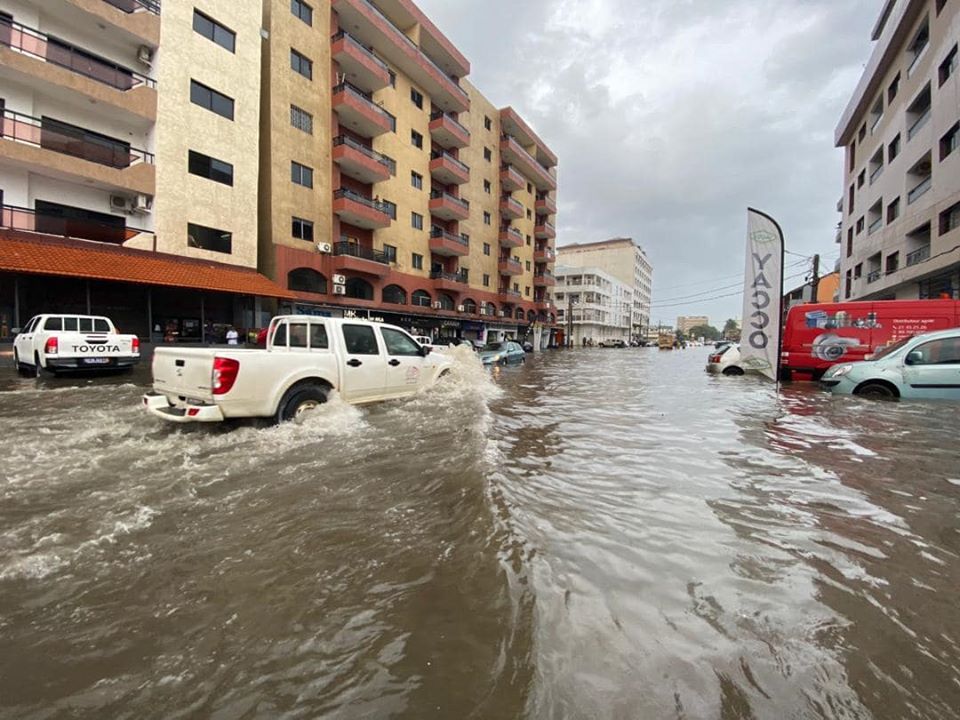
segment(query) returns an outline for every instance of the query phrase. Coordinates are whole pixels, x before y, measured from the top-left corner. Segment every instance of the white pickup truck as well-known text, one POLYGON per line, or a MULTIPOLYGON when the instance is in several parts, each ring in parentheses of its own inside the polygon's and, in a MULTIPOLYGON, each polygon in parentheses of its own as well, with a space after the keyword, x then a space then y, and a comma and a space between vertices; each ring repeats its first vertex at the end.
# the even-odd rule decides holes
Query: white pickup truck
POLYGON ((42 314, 32 318, 16 335, 13 345, 14 363, 18 372, 40 376, 42 369, 55 373, 61 370, 107 370, 132 368, 140 359, 140 344, 137 335, 119 333, 109 318, 98 316, 59 314, 42 314))
POLYGON ((452 360, 421 347, 410 335, 398 327, 360 320, 291 315, 274 317, 268 329, 266 349, 217 349, 157 348, 153 360, 154 390, 142 398, 148 412, 173 422, 216 422, 231 418, 267 417, 279 422, 293 419, 326 401, 329 393, 335 389, 346 402, 359 404, 406 397, 434 384, 452 366, 452 360))

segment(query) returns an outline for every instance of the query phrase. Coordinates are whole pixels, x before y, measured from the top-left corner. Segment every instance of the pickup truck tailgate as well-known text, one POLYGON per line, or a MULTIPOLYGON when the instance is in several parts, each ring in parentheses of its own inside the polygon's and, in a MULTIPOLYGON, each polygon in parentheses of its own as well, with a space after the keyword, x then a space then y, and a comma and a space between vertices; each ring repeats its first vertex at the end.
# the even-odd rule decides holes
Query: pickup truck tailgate
POLYGON ((211 375, 216 351, 199 348, 171 348, 157 348, 154 353, 152 368, 155 391, 166 395, 174 401, 178 396, 197 400, 212 401, 211 375))

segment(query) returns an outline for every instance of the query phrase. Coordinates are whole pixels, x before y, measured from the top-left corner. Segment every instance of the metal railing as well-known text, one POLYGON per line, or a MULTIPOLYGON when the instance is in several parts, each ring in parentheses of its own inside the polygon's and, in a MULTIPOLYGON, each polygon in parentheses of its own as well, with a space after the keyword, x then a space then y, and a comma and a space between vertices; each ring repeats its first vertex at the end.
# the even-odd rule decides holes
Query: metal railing
POLYGON ((914 137, 927 123, 930 119, 931 115, 931 107, 928 107, 924 112, 908 129, 908 141, 914 137))
POLYGON ((911 204, 930 189, 932 182, 932 176, 927 176, 925 179, 908 192, 907 199, 908 197, 908 204, 911 204))
POLYGON ((344 145, 354 149, 388 168, 392 176, 396 174, 396 163, 394 159, 388 156, 378 152, 360 143, 349 136, 341 135, 334 138, 333 143, 334 147, 344 145))
POLYGON ((534 278, 539 278, 554 279, 553 273, 549 271, 541 271, 543 272, 538 272, 534 274, 534 278))
POLYGON ((520 291, 505 287, 500 287, 498 290, 498 294, 507 296, 512 297, 521 297, 520 291))
POLYGON ((452 155, 442 150, 435 150, 431 152, 431 159, 444 159, 450 162, 455 166, 467 174, 470 174, 470 168, 452 155))
POLYGON ((925 261, 929 259, 931 250, 929 245, 927 245, 907 254, 906 257, 906 265, 909 267, 925 261))
POLYGON ((879 280, 882 274, 882 270, 875 270, 870 272, 867 276, 867 283, 871 284, 879 280))
POLYGON ((537 249, 535 252, 535 262, 549 262, 555 260, 555 252, 549 249, 537 249), (536 257, 538 255, 542 256, 542 259, 537 260, 536 257))
POLYGON ((447 231, 440 228, 433 228, 430 233, 430 238, 440 238, 460 244, 466 247, 469 247, 469 240, 459 235, 447 231))
POLYGON ((504 132, 501 136, 501 141, 506 141, 513 151, 518 154, 521 158, 530 164, 532 170, 543 178, 549 180, 551 183, 556 182, 551 174, 525 149, 520 144, 514 137, 504 132))
POLYGON ((445 199, 450 201, 464 209, 469 209, 469 202, 445 192, 433 190, 430 195, 430 199, 445 199))
POLYGON ((122 91, 126 91, 142 86, 156 89, 156 81, 152 79, 106 59, 94 55, 83 49, 51 37, 40 31, 5 19, 0 19, 0 43, 25 55, 42 60, 122 91))
POLYGON ((874 169, 871 173, 869 177, 869 183, 870 185, 874 184, 875 180, 881 175, 883 171, 885 166, 881 165, 874 169))
POLYGON ((374 62, 386 72, 390 72, 389 66, 372 52, 371 49, 364 45, 357 39, 345 31, 342 30, 332 36, 331 41, 333 43, 341 39, 345 39, 347 43, 361 51, 365 56, 374 62))
POLYGON ((155 234, 151 231, 131 227, 124 224, 113 224, 85 218, 73 218, 28 208, 8 205, 1 205, 0 210, 0 227, 25 232, 38 233, 66 238, 80 239, 119 245, 135 238, 147 238, 155 251, 155 234))
POLYGON ((133 148, 119 142, 112 142, 98 135, 91 134, 82 129, 49 121, 8 110, 4 110, 0 124, 0 136, 5 138, 118 169, 126 168, 141 163, 154 164, 154 155, 145 151, 133 148))
POLYGON ((516 228, 511 226, 501 227, 501 233, 505 233, 509 235, 522 242, 523 238, 523 234, 516 228))
POLYGON ((391 214, 388 204, 362 195, 354 191, 347 188, 340 188, 334 192, 334 199, 347 199, 361 204, 367 207, 387 215, 391 214))
POLYGON ((442 111, 433 112, 430 117, 431 122, 440 119, 444 118, 455 126, 470 138, 471 132, 451 115, 442 111))
POLYGON ((878 229, 882 226, 883 220, 882 216, 875 219, 868 227, 868 235, 872 234, 878 229))
POLYGON ((505 265, 509 268, 522 270, 522 265, 519 261, 512 258, 508 258, 500 257, 498 265, 505 265))
POLYGON ((159 15, 161 11, 161 0, 103 0, 108 4, 128 14, 132 14, 139 11, 144 10, 159 15))
POLYGON ((380 114, 389 120, 391 126, 391 130, 396 131, 396 117, 376 103, 373 99, 371 95, 349 82, 345 81, 333 87, 333 94, 335 95, 341 92, 346 92, 364 101, 371 109, 380 114))
POLYGON ((543 231, 551 232, 555 233, 555 227, 552 223, 548 222, 544 222, 544 223, 537 225, 534 232, 543 231))
POLYGON ((433 280, 445 280, 465 284, 468 282, 468 278, 461 273, 451 273, 443 271, 435 271, 430 273, 430 278, 433 280))
POLYGON ((339 241, 334 244, 334 256, 348 256, 368 260, 386 265, 390 264, 390 260, 386 253, 351 242, 347 241, 339 241))

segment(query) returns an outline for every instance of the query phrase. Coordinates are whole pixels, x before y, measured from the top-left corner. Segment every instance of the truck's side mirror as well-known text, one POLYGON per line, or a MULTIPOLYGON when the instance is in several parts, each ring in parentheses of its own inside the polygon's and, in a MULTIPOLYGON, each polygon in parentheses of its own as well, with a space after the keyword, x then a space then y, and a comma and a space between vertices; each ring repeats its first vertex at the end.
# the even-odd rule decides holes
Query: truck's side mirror
POLYGON ((906 360, 906 365, 919 365, 924 363, 924 357, 922 351, 915 350, 908 353, 906 360))
POLYGON ((420 349, 420 354, 424 357, 425 357, 431 353, 432 349, 432 347, 428 346, 421 346, 420 349))
POLYGON ((21 333, 22 332, 22 328, 17 327, 11 329, 11 336, 15 336, 21 333))

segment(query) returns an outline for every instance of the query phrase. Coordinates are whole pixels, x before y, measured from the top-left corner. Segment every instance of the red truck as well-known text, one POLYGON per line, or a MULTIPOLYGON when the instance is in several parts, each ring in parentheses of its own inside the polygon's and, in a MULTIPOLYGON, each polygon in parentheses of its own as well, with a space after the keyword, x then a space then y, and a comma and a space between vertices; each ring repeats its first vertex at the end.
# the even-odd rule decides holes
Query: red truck
POLYGON ((848 362, 864 360, 866 356, 905 337, 938 330, 960 327, 960 300, 898 300, 894 301, 873 301, 798 305, 791 308, 784 323, 781 360, 781 379, 786 380, 818 380, 829 367, 841 361, 848 362))

